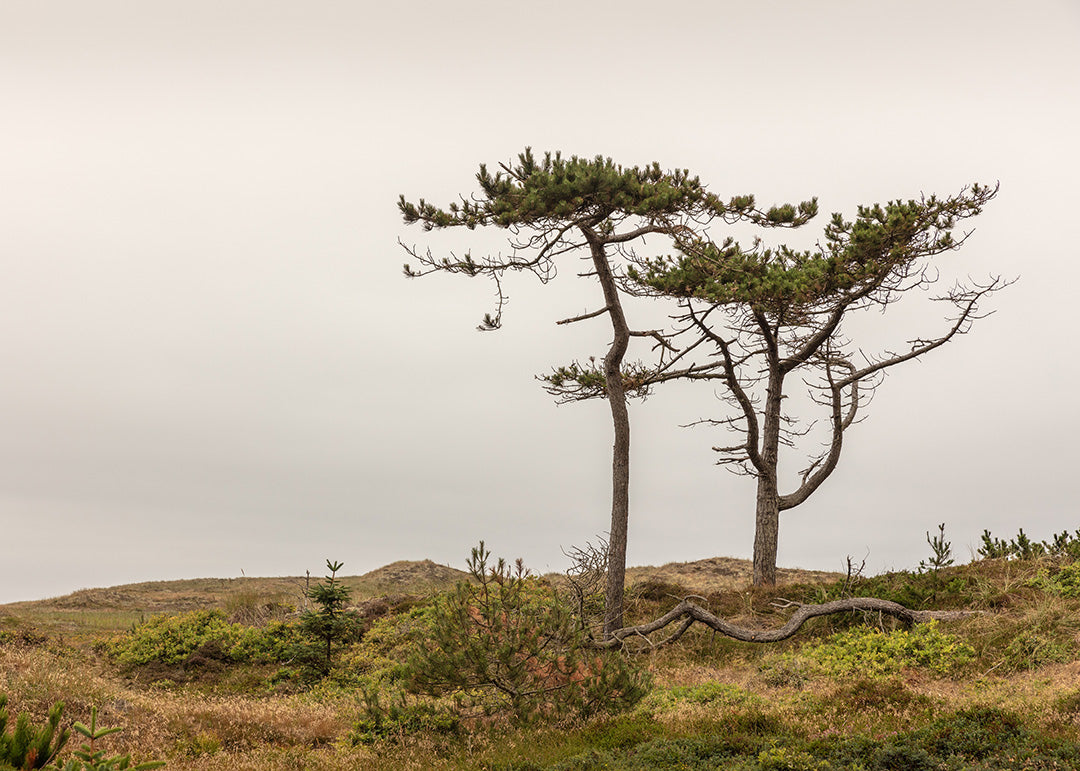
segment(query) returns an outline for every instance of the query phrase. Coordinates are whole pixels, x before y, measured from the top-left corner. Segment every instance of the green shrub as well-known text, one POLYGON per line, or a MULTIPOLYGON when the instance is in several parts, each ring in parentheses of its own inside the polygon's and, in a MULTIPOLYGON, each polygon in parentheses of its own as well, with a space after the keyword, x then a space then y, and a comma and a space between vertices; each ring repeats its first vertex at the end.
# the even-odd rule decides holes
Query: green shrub
POLYGON ((384 706, 378 692, 374 690, 364 692, 365 708, 363 716, 357 720, 348 736, 349 743, 356 745, 399 740, 405 736, 421 733, 431 735, 455 735, 460 732, 461 723, 459 715, 444 706, 428 702, 408 704, 401 697, 392 699, 389 704, 384 706))
POLYGON ((759 768, 763 771, 823 771, 830 766, 827 762, 815 759, 812 755, 805 752, 784 747, 774 747, 759 753, 757 760, 759 768))
POLYGON ((261 664, 283 662, 289 660, 291 653, 299 642, 300 632, 297 625, 279 621, 272 621, 261 627, 252 627, 236 624, 232 625, 232 643, 228 651, 230 657, 233 661, 261 664))
POLYGON ((162 615, 154 616, 138 625, 129 635, 112 641, 107 650, 120 664, 132 667, 157 662, 168 664, 181 664, 198 650, 211 645, 227 650, 237 641, 238 631, 224 619, 224 614, 216 610, 200 610, 174 616, 162 615))
POLYGON ((1005 709, 987 706, 979 706, 962 710, 938 719, 917 733, 931 751, 940 757, 958 755, 971 759, 977 759, 1004 754, 1009 750, 1016 750, 1027 742, 1029 735, 1019 716, 1005 709))
POLYGON ((591 727, 586 731, 585 736, 590 746, 603 750, 622 749, 635 746, 652 740, 664 735, 665 731, 664 726, 656 721, 649 715, 639 711, 625 714, 591 727))
POLYGON ((768 681, 770 670, 789 670, 799 666, 809 673, 833 675, 845 675, 858 674, 867 677, 881 677, 894 674, 906 667, 921 667, 929 669, 938 674, 944 674, 973 660, 976 651, 957 636, 941 632, 936 621, 918 625, 910 630, 896 630, 886 633, 880 630, 861 626, 838 632, 820 643, 806 645, 796 653, 782 654, 764 663, 763 670, 768 681))
POLYGON ((941 766, 926 748, 910 738, 905 736, 883 744, 877 748, 875 752, 871 753, 873 771, 934 771, 941 766))
POLYGON ((1056 639, 1054 635, 1041 632, 1037 629, 1024 629, 1009 642, 1004 651, 1005 671, 1011 671, 1036 669, 1048 663, 1063 663, 1073 660, 1077 655, 1075 644, 1066 640, 1056 639))
POLYGON ((1080 562, 1072 562, 1040 570, 1036 577, 1031 581, 1032 585, 1048 593, 1063 597, 1074 598, 1080 597, 1080 562))
POLYGON ((271 622, 261 628, 227 622, 223 613, 217 610, 199 610, 174 616, 162 615, 154 616, 139 624, 128 634, 110 641, 105 646, 105 651, 122 667, 130 669, 155 664, 172 666, 189 665, 212 660, 233 663, 267 664, 289 661, 300 636, 295 625, 282 622, 271 622))

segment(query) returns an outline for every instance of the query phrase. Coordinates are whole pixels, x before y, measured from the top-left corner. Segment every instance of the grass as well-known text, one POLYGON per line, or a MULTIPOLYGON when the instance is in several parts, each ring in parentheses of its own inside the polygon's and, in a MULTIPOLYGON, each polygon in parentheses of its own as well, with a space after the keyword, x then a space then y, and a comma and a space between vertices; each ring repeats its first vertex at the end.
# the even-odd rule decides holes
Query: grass
MULTIPOLYGON (((176 771, 211 769, 504 769, 510 771, 541 769, 865 769, 1076 769, 1080 761, 1080 598, 1045 576, 1070 576, 1047 559, 1027 562, 988 560, 927 574, 896 573, 859 580, 855 593, 905 600, 920 607, 982 609, 985 614, 940 626, 920 640, 888 620, 856 614, 815 619, 791 640, 765 647, 741 643, 696 627, 678 643, 638 659, 652 673, 653 689, 632 711, 614 717, 514 726, 496 717, 475 717, 464 732, 419 732, 352 746, 349 735, 366 706, 362 686, 386 688, 406 635, 415 634, 413 601, 370 602, 381 586, 396 596, 425 594, 447 577, 429 563, 401 563, 361 582, 358 600, 383 622, 342 658, 337 676, 306 690, 278 679, 279 665, 223 662, 205 654, 170 668, 123 669, 108 654, 104 640, 125 632, 157 611, 175 614, 197 607, 219 608, 232 622, 255 625, 287 616, 295 579, 222 579, 154 583, 79 592, 65 598, 0 607, 0 692, 8 694, 11 714, 26 710, 40 723, 53 703, 65 701, 65 720, 86 720, 97 705, 100 724, 124 729, 107 740, 110 753, 133 753, 136 760, 163 759, 176 771)), ((630 621, 652 618, 673 604, 672 594, 700 593, 712 611, 743 625, 776 626, 785 615, 768 604, 775 594, 802 601, 827 600, 845 591, 838 577, 803 575, 772 593, 731 582, 729 561, 702 561, 701 568, 653 569, 628 592, 630 621)))

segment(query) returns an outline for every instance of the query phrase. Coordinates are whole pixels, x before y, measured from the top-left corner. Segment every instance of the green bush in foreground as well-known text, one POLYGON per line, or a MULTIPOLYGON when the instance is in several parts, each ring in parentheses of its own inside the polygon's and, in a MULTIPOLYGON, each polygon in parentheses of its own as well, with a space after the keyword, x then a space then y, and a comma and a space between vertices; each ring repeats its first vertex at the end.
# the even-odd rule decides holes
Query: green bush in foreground
POLYGON ((363 716, 354 725, 347 738, 354 745, 376 743, 380 741, 395 741, 405 736, 423 733, 429 735, 453 736, 460 733, 461 725, 460 716, 444 706, 425 702, 410 704, 393 700, 385 706, 376 692, 365 692, 366 709, 363 716))
POLYGON ((0 694, 0 770, 7 768, 24 769, 41 769, 54 758, 68 740, 69 731, 58 729, 64 704, 60 703, 53 706, 49 713, 47 725, 39 728, 31 725, 29 715, 22 713, 18 715, 13 731, 9 734, 6 729, 9 718, 7 708, 8 697, 4 694, 0 694))
MULTIPOLYGON (((637 731, 617 730, 620 742, 602 741, 609 734, 602 728, 592 729, 596 737, 588 750, 553 763, 519 762, 492 768, 565 771, 653 771, 657 769, 678 769, 682 771, 1001 771, 1072 771, 1080 766, 1080 749, 1073 735, 1059 737, 1026 722, 1018 713, 997 707, 975 706, 938 716, 922 726, 883 735, 815 736, 795 720, 787 722, 756 707, 715 716, 713 724, 695 726, 692 735, 672 735, 658 723, 653 731, 637 725, 637 731)), ((626 721, 621 716, 609 724, 617 727, 626 721)))
POLYGON ((97 707, 92 708, 90 727, 76 721, 73 727, 76 732, 90 740, 74 752, 74 756, 62 764, 55 759, 68 740, 70 733, 67 729, 60 730, 59 726, 63 710, 63 703, 57 703, 50 709, 47 724, 42 727, 32 726, 27 713, 19 713, 14 731, 10 735, 5 731, 8 717, 6 708, 7 696, 0 693, 0 771, 26 771, 30 769, 44 769, 48 771, 147 771, 166 765, 161 761, 152 761, 131 765, 130 755, 106 757, 105 750, 95 749, 95 743, 106 736, 120 732, 121 728, 97 728, 97 707))
POLYGON ((782 654, 766 661, 762 668, 768 677, 771 671, 776 675, 796 670, 806 674, 842 675, 857 674, 868 677, 891 676, 906 667, 920 667, 929 669, 937 674, 945 674, 973 660, 975 656, 975 650, 959 637, 941 631, 936 622, 920 624, 909 630, 895 630, 887 633, 868 627, 854 627, 834 634, 821 643, 804 646, 798 652, 782 654))

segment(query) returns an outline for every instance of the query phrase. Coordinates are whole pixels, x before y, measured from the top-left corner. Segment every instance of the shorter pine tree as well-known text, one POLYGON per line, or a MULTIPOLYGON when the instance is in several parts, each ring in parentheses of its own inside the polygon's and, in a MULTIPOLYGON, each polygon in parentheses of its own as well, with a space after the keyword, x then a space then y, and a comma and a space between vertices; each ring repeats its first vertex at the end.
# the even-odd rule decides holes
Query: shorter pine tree
POLYGON ((412 647, 402 670, 408 689, 415 694, 432 697, 451 696, 463 716, 470 717, 487 712, 503 712, 517 722, 587 716, 598 713, 618 713, 635 705, 648 690, 648 676, 620 653, 593 650, 569 607, 565 606, 547 583, 531 575, 519 559, 512 565, 499 558, 493 566, 488 563, 489 554, 482 541, 472 552, 468 564, 471 581, 460 582, 454 591, 440 596, 426 618, 426 636, 412 647))
POLYGON ((304 668, 307 678, 313 680, 325 678, 332 671, 334 650, 342 645, 357 641, 362 634, 362 621, 356 613, 347 609, 351 593, 335 576, 344 563, 327 561, 327 567, 330 573, 324 580, 307 590, 306 595, 317 606, 302 613, 300 620, 300 630, 304 640, 298 651, 297 659, 304 668))
POLYGON ((6 731, 8 720, 7 702, 9 698, 4 694, 0 694, 0 769, 7 767, 19 769, 40 769, 52 760, 68 740, 69 731, 58 729, 63 708, 63 703, 56 703, 49 712, 47 725, 39 728, 32 726, 28 713, 19 713, 14 728, 11 734, 6 731))

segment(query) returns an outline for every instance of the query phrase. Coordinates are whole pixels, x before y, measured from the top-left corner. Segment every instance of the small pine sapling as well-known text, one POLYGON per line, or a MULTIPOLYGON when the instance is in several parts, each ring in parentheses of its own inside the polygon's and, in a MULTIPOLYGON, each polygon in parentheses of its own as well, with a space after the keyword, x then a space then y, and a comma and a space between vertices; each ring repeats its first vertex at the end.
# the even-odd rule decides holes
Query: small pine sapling
POLYGON ((919 572, 926 572, 931 570, 936 574, 942 569, 955 563, 952 557, 951 543, 944 538, 945 523, 940 523, 938 535, 932 537, 927 530, 926 539, 931 548, 933 553, 929 560, 919 562, 919 572))
POLYGON ((8 719, 7 705, 8 697, 4 694, 0 694, 0 768, 7 766, 17 769, 41 769, 57 755, 69 738, 69 731, 58 729, 63 709, 63 703, 57 703, 50 709, 46 726, 38 728, 31 725, 29 714, 19 713, 12 733, 8 734, 6 730, 8 719))
POLYGON ((90 726, 77 721, 73 726, 74 730, 89 740, 74 752, 75 757, 69 760, 62 766, 58 764, 49 767, 46 771, 146 771, 167 765, 163 761, 148 761, 131 766, 131 755, 106 757, 105 750, 95 748, 96 742, 105 737, 122 731, 120 727, 108 728, 97 728, 97 708, 92 706, 90 726))
POLYGON ((981 537, 982 545, 977 551, 979 557, 983 559, 1001 559, 1032 560, 1047 556, 1069 560, 1080 560, 1080 529, 1071 534, 1066 530, 1052 536, 1052 541, 1034 541, 1020 528, 1016 537, 1008 541, 993 536, 989 530, 984 530, 981 537))
POLYGON ((336 647, 359 639, 362 633, 362 622, 357 614, 346 609, 352 592, 337 579, 336 574, 344 563, 327 561, 326 565, 331 574, 309 589, 306 594, 317 607, 302 614, 300 620, 301 634, 309 641, 301 648, 299 658, 316 680, 329 676, 333 666, 333 654, 336 647))

